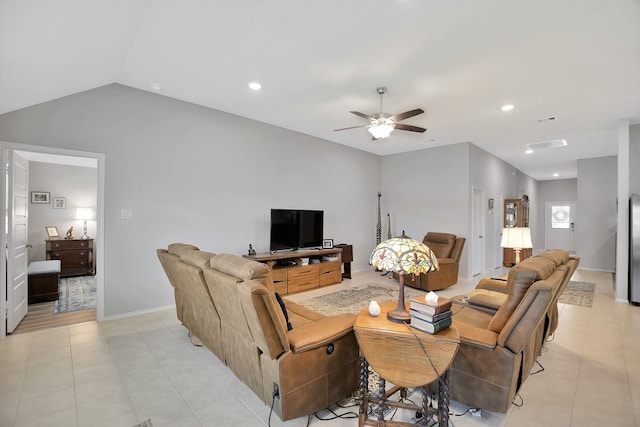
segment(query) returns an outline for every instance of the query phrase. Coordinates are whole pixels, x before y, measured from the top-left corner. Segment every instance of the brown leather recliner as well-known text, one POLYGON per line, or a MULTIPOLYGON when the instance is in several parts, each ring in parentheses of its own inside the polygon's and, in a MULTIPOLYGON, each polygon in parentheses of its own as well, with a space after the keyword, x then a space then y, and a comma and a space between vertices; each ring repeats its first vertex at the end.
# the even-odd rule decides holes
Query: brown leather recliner
MULTIPOLYGON (((438 271, 417 276, 410 274, 405 275, 404 279, 406 285, 429 291, 444 289, 457 283, 459 267, 459 263, 466 238, 458 237, 454 234, 437 232, 428 232, 423 239, 423 243, 427 245, 435 254, 438 259, 439 265, 438 271)), ((399 274, 393 272, 393 277, 397 279, 399 274)))

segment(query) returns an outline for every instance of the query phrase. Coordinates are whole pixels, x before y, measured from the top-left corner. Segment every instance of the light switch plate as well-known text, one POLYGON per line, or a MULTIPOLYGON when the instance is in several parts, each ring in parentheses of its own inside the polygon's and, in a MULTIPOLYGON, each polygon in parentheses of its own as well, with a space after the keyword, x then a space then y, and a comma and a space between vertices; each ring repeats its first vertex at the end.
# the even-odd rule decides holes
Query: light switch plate
POLYGON ((133 219, 133 213, 132 209, 121 209, 121 219, 125 220, 129 220, 133 219))

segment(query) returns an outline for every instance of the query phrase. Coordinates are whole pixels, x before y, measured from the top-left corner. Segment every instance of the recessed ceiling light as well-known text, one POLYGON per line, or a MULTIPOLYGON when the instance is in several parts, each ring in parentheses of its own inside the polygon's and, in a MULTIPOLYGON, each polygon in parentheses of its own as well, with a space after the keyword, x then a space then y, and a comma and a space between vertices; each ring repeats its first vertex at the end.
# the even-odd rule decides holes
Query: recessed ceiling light
POLYGON ((250 82, 248 85, 250 89, 255 90, 260 90, 262 87, 260 83, 256 82, 250 82))
POLYGON ((559 177, 559 173, 553 173, 553 177, 559 177))
POLYGON ((514 105, 510 104, 506 104, 501 107, 501 110, 505 112, 510 111, 512 111, 514 109, 514 105))
POLYGON ((534 152, 533 149, 529 148, 525 151, 525 154, 532 154, 534 152))
POLYGON ((159 91, 163 90, 163 88, 160 84, 156 83, 150 83, 150 87, 155 91, 159 91))

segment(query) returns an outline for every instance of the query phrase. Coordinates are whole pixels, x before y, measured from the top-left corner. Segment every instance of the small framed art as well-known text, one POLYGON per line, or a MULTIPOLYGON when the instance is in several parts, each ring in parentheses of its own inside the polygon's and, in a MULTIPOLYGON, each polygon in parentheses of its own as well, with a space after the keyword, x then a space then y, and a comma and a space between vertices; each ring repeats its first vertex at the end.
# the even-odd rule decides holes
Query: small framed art
POLYGON ((333 243, 333 239, 323 239, 322 244, 322 248, 325 249, 330 249, 334 247, 333 243))
POLYGON ((45 226, 45 229, 48 235, 48 237, 50 240, 59 238, 59 235, 58 230, 56 226, 45 226))
POLYGON ((62 197, 54 197, 53 200, 53 208, 58 209, 65 209, 66 207, 66 198, 62 197))
POLYGON ((50 202, 50 193, 48 192, 42 192, 32 191, 31 194, 31 203, 36 204, 49 204, 50 202))

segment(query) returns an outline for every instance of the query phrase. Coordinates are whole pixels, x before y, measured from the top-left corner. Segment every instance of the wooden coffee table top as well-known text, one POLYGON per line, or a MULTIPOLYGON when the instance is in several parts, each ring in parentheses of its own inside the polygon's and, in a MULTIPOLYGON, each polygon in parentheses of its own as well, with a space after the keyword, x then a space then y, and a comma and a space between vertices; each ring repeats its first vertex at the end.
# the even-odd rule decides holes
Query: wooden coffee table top
POLYGON ((406 324, 392 322, 387 319, 386 313, 396 308, 397 302, 380 302, 381 312, 379 316, 373 317, 368 312, 368 308, 363 309, 358 315, 354 324, 354 330, 362 353, 373 369, 384 379, 396 385, 406 387, 417 387, 432 383, 450 367, 459 345, 459 334, 454 325, 434 335, 425 333, 406 324))

